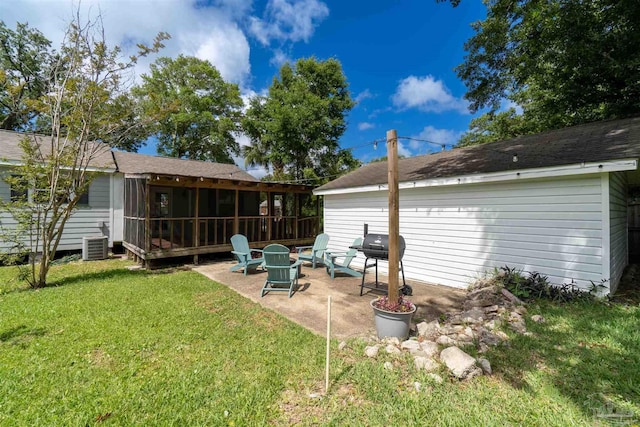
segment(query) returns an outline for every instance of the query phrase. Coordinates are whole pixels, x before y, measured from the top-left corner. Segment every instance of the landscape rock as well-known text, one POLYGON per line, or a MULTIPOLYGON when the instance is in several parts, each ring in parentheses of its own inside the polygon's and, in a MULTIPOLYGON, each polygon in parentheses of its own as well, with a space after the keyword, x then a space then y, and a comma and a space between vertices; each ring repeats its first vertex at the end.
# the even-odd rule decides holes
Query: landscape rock
POLYGON ((508 290, 502 287, 501 292, 502 294, 506 299, 515 304, 524 305, 524 302, 517 297, 508 290))
POLYGON ((527 308, 523 306, 518 306, 514 309, 518 314, 523 315, 525 315, 527 312, 527 308))
POLYGON ((477 363, 485 374, 490 375, 492 375, 492 369, 490 363, 487 359, 483 358, 479 358, 478 360, 477 358, 477 363))
POLYGON ((392 370, 393 368, 393 364, 390 362, 388 361, 383 364, 384 369, 388 370, 392 370))
POLYGON ((435 355, 439 352, 439 348, 437 344, 435 342, 431 341, 424 341, 420 343, 422 351, 424 351, 427 355, 427 356, 431 357, 435 355))
POLYGON ((414 381, 414 389, 417 391, 415 392, 419 392, 421 391, 421 387, 422 387, 421 383, 416 381, 415 383, 414 381))
POLYGON ((483 308, 484 312, 488 314, 495 313, 497 313, 500 307, 499 305, 492 305, 483 308))
POLYGON ((455 340, 446 335, 443 335, 439 337, 438 338, 436 341, 437 344, 448 346, 446 345, 453 345, 457 342, 455 340))
POLYGON ((524 321, 519 320, 521 321, 510 322, 510 327, 515 331, 521 334, 525 334, 527 331, 524 321))
POLYGON ((400 344, 400 340, 396 337, 386 337, 385 339, 384 337, 383 343, 385 343, 389 345, 399 346, 400 344))
POLYGON ((493 319, 488 322, 486 322, 484 326, 489 329, 492 330, 499 328, 502 324, 503 323, 501 319, 496 319, 493 319))
POLYGON ((459 379, 466 379, 482 373, 481 369, 477 367, 475 359, 457 347, 453 346, 445 349, 440 353, 440 359, 455 377, 459 379))
POLYGON ((415 357, 414 358, 414 365, 417 370, 421 370, 432 371, 438 369, 439 366, 437 362, 430 358, 418 356, 417 356, 415 357))
POLYGON ((409 351, 416 350, 420 350, 421 348, 421 344, 416 340, 406 340, 401 343, 401 349, 407 350, 409 351))
POLYGON ((439 383, 437 384, 442 384, 444 380, 443 379, 441 376, 435 373, 430 373, 427 375, 435 381, 433 382, 439 383))
POLYGON ((389 354, 400 354, 401 352, 401 350, 396 346, 392 344, 388 344, 385 348, 386 352, 389 354))
POLYGON ((367 357, 374 358, 378 355, 379 349, 380 348, 376 345, 372 346, 369 346, 365 347, 365 354, 367 357))
POLYGON ((341 341, 338 345, 338 350, 340 351, 344 350, 347 346, 347 343, 345 341, 341 341))
POLYGON ((539 315, 532 315, 531 318, 532 321, 538 323, 545 323, 546 320, 545 320, 543 316, 539 315))
POLYGON ((436 320, 429 322, 422 322, 417 325, 418 335, 424 337, 429 338, 434 336, 439 333, 440 327, 438 320, 436 320))
POLYGON ((460 316, 464 323, 480 323, 485 319, 486 315, 484 310, 479 308, 472 308, 472 309, 462 312, 460 316))
POLYGON ((483 331, 480 336, 479 339, 480 343, 482 343, 488 346, 496 346, 502 343, 504 340, 501 336, 496 333, 494 333, 487 331, 483 331))

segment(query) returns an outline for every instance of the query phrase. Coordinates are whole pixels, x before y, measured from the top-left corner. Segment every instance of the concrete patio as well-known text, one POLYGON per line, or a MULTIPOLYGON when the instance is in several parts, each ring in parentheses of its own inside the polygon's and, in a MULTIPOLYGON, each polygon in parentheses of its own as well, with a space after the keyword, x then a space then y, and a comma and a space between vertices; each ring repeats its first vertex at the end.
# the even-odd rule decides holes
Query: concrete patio
MULTIPOLYGON (((236 263, 230 260, 197 266, 194 270, 219 283, 227 286, 244 296, 280 314, 314 332, 324 336, 326 332, 327 300, 330 294, 332 301, 331 336, 339 339, 375 336, 375 331, 372 309, 368 303, 374 298, 387 292, 365 289, 364 295, 360 297, 360 287, 361 279, 341 274, 332 281, 322 265, 314 270, 308 262, 303 265, 298 289, 290 299, 285 292, 271 292, 260 298, 260 291, 266 278, 266 273, 259 269, 250 271, 246 277, 242 272, 230 272, 229 269, 236 263)), ((432 320, 444 313, 461 309, 464 291, 452 288, 411 281, 406 281, 413 289, 413 295, 409 298, 418 308, 413 321, 432 320)), ((374 280, 374 274, 367 274, 366 278, 368 283, 374 280)), ((380 275, 381 282, 386 282, 387 278, 380 275)))

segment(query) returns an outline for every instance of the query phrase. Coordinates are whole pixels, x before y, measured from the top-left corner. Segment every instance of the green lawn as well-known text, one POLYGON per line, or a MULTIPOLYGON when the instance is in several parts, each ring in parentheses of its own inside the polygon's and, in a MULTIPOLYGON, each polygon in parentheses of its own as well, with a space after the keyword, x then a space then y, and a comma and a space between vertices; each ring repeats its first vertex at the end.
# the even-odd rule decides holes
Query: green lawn
POLYGON ((534 335, 513 337, 509 347, 496 348, 488 355, 496 374, 462 383, 445 376, 444 384, 437 384, 424 373, 415 371, 409 358, 381 355, 375 362, 362 356, 365 343, 355 339, 340 353, 334 341, 330 393, 319 400, 308 395, 323 392, 325 340, 194 272, 155 274, 128 271, 121 260, 103 262, 75 263, 53 267, 51 287, 34 291, 15 281, 16 270, 10 267, 0 268, 0 425, 370 425, 594 425, 594 411, 603 406, 640 415, 640 306, 634 305, 579 304, 560 306, 545 303, 530 308, 530 313, 541 313, 548 323, 528 325, 534 335), (395 365, 391 372, 381 366, 387 359, 395 365), (422 383, 422 391, 415 391, 414 381, 422 383))

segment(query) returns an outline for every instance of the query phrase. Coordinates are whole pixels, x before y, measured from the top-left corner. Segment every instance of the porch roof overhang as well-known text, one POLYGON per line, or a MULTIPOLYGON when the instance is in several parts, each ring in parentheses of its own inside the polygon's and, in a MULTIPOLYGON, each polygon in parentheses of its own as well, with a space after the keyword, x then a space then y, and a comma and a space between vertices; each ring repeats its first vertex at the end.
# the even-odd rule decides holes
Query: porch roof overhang
POLYGON ((267 192, 300 193, 312 193, 314 187, 306 185, 271 182, 238 180, 229 178, 195 177, 191 176, 168 174, 157 174, 125 174, 125 178, 129 178, 146 179, 149 185, 181 187, 186 188, 213 188, 246 191, 267 192))

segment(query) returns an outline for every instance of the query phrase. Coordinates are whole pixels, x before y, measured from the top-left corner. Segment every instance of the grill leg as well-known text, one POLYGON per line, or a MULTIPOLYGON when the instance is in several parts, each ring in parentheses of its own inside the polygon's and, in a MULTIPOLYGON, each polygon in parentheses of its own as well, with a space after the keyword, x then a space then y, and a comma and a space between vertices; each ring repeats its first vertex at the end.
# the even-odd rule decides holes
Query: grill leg
POLYGON ((368 258, 366 258, 365 261, 362 278, 361 285, 360 296, 364 295, 363 294, 364 286, 365 282, 365 278, 367 269, 368 258))

